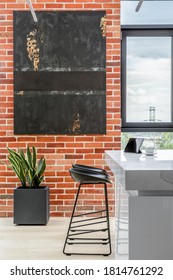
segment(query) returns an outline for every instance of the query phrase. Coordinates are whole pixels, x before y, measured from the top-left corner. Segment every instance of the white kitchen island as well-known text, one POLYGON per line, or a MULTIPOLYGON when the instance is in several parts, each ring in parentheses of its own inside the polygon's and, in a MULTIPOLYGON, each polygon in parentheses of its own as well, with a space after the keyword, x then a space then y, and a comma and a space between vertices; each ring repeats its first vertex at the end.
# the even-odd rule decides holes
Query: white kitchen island
POLYGON ((105 161, 113 173, 115 178, 116 198, 116 259, 157 260, 166 259, 173 260, 173 150, 160 150, 153 156, 146 156, 145 154, 125 153, 122 151, 105 151, 105 161))

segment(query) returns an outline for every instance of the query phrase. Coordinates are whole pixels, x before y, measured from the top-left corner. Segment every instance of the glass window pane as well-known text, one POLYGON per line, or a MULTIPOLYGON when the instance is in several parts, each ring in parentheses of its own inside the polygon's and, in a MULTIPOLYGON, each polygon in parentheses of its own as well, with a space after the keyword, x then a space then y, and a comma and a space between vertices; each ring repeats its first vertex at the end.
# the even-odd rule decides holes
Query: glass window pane
POLYGON ((126 73, 127 77, 126 108, 126 118, 127 122, 171 122, 171 37, 127 37, 127 58, 126 73))
POLYGON ((173 1, 156 1, 158 0, 151 1, 145 0, 142 5, 139 11, 135 12, 136 7, 139 1, 126 1, 122 0, 121 3, 121 24, 125 25, 130 24, 173 24, 173 18, 172 14, 173 8, 173 1))

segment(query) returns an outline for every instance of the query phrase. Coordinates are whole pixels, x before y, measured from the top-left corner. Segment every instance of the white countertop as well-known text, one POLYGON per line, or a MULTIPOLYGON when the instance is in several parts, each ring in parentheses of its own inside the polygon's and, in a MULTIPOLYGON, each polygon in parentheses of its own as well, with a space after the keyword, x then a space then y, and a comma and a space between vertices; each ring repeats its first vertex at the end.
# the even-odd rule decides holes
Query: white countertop
POLYGON ((146 156, 143 152, 142 154, 128 153, 124 153, 124 151, 118 150, 109 150, 104 152, 107 155, 115 162, 125 171, 146 170, 173 170, 173 150, 158 150, 154 156, 146 156))

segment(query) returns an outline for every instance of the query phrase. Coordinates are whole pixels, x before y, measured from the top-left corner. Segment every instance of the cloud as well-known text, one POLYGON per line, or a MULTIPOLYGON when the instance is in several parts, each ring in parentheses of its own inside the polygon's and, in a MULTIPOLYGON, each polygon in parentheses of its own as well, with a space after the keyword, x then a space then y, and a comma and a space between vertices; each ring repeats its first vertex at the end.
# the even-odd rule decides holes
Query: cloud
POLYGON ((130 121, 134 120, 143 121, 149 119, 149 107, 154 106, 156 111, 157 119, 164 121, 166 121, 170 119, 171 86, 171 79, 170 75, 171 71, 171 63, 170 59, 162 58, 155 59, 149 58, 130 56, 127 66, 127 102, 128 120, 130 121))
MULTIPOLYGON (((171 117, 171 111, 170 107, 171 101, 171 37, 155 37, 149 36, 147 37, 132 37, 128 38, 127 53, 128 53, 127 70, 127 121, 138 122, 150 119, 149 118, 149 106, 155 106, 156 120, 166 121, 170 121, 171 117)), ((173 17, 172 13, 173 9, 173 1, 144 1, 143 5, 138 13, 134 12, 138 1, 121 1, 121 24, 166 24, 173 23, 173 17)))

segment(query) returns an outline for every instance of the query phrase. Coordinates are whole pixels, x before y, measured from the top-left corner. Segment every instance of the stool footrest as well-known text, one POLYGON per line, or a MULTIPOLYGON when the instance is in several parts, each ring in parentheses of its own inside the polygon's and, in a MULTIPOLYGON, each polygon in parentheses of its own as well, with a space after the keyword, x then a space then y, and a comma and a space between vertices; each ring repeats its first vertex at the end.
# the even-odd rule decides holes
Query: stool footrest
POLYGON ((67 236, 71 237, 69 236, 74 236, 78 235, 91 233, 95 232, 99 232, 108 230, 108 228, 102 228, 104 229, 92 230, 86 230, 88 229, 82 230, 76 230, 79 232, 75 233, 72 233, 67 236))
POLYGON ((104 245, 106 245, 110 242, 71 242, 73 243, 67 242, 68 245, 74 245, 83 244, 87 245, 88 244, 94 244, 95 245, 99 244, 104 245))
POLYGON ((103 238, 105 237, 101 238, 67 238, 70 240, 99 240, 106 241, 110 239, 108 238, 103 238))
POLYGON ((77 215, 73 215, 73 218, 87 215, 95 214, 99 213, 106 212, 106 209, 101 210, 92 212, 88 212, 81 214, 77 215))
POLYGON ((99 224, 107 222, 108 221, 103 220, 105 221, 96 222, 79 225, 73 226, 72 225, 71 229, 78 228, 91 225, 99 224))
MULTIPOLYGON (((109 211, 108 202, 107 187, 105 181, 101 183, 103 183, 104 187, 104 201, 105 203, 101 210, 83 213, 81 214, 76 214, 76 208, 78 201, 79 194, 81 189, 82 185, 87 184, 86 182, 84 183, 81 182, 78 189, 69 225, 66 238, 64 245, 63 252, 64 254, 79 255, 100 255, 107 256, 111 254, 111 241, 110 234, 109 211), (87 252, 89 247, 91 247, 91 253, 84 253, 71 252, 79 249, 76 249, 82 245, 92 245, 87 247, 87 252), (93 245, 99 245, 99 247, 103 246, 103 251, 109 251, 102 253, 92 253, 94 247, 93 245), (66 249, 66 245, 70 246, 75 244, 75 246, 71 248, 69 253, 66 249)), ((89 183, 91 183, 95 184, 95 181, 89 183)))
POLYGON ((100 219, 107 218, 107 216, 98 216, 100 217, 96 217, 87 219, 80 220, 72 221, 72 224, 77 223, 81 223, 87 221, 96 220, 100 219))

